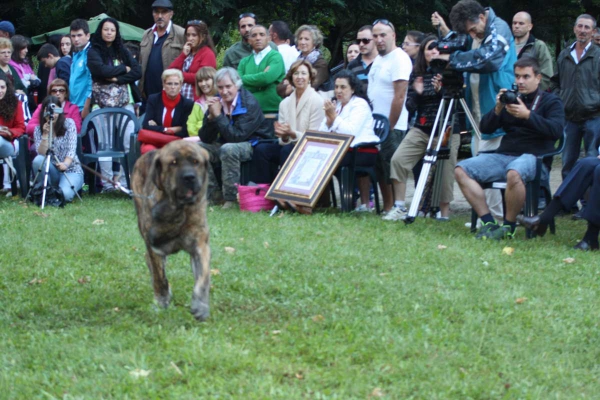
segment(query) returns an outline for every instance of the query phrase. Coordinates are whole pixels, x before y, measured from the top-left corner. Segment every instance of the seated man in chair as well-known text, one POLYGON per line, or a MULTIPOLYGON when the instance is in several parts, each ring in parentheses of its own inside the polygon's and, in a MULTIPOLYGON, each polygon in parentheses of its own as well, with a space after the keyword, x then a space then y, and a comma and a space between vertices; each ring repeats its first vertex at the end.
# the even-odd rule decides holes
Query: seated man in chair
MULTIPOLYGON (((501 89, 496 98, 496 106, 481 118, 480 129, 482 133, 489 133, 501 128, 506 132, 498 149, 491 153, 481 153, 477 156, 460 162, 455 169, 455 176, 462 192, 484 224, 476 235, 477 239, 494 239, 513 238, 516 227, 516 218, 525 203, 526 195, 525 184, 533 180, 536 174, 536 156, 548 153, 554 150, 555 143, 562 135, 565 122, 564 106, 557 96, 538 89, 542 78, 539 65, 535 59, 530 57, 523 57, 514 64, 515 80, 518 87, 518 94, 510 93, 505 89, 501 89), (480 184, 505 180, 507 181, 505 197, 506 204, 504 225, 499 226, 491 214, 485 200, 484 192, 480 184)), ((543 166, 542 179, 549 173, 543 166)))
POLYGON ((241 163, 252 159, 253 145, 261 139, 269 139, 274 137, 271 123, 265 119, 258 102, 252 94, 242 87, 242 81, 237 71, 229 66, 218 70, 215 76, 215 81, 219 95, 207 101, 208 108, 199 135, 201 144, 210 154, 208 199, 214 200, 213 195, 217 189, 218 183, 213 169, 221 164, 221 171, 224 203, 223 208, 230 208, 236 203, 237 189, 235 185, 240 183, 240 171, 241 163))

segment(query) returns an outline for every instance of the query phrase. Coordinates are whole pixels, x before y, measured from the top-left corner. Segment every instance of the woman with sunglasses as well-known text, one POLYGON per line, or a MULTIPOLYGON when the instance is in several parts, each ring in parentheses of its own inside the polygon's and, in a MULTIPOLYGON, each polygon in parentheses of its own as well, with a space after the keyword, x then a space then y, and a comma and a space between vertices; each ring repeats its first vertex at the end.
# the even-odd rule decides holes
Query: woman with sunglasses
POLYGON ((197 71, 204 67, 209 67, 216 68, 216 59, 214 46, 207 24, 200 20, 192 20, 187 22, 185 29, 186 42, 181 53, 171 64, 169 68, 183 71, 184 83, 180 93, 185 97, 191 100, 195 100, 195 76, 197 71))
MULTIPOLYGON (((78 106, 69 101, 69 90, 67 82, 61 79, 54 79, 50 84, 48 90, 48 94, 57 98, 57 106, 63 109, 66 118, 72 119, 75 124, 77 133, 81 128, 82 121, 78 106)), ((33 139, 34 130, 40 123, 40 116, 43 112, 42 103, 36 109, 32 116, 32 117, 27 126, 26 133, 33 139)))
MULTIPOLYGON (((408 132, 391 159, 391 176, 395 200, 400 203, 389 212, 383 219, 392 221, 403 220, 408 212, 404 204, 406 193, 406 184, 410 171, 425 154, 434 123, 442 97, 442 77, 431 70, 430 63, 439 53, 437 47, 437 36, 429 35, 421 42, 409 83, 406 105, 407 110, 412 113, 416 113, 416 123, 408 132)), ((453 199, 454 169, 456 162, 460 138, 450 135, 448 145, 450 149, 450 159, 445 162, 442 178, 442 186, 440 200, 440 212, 436 219, 442 221, 449 220, 449 204, 453 199)), ((437 144, 439 138, 433 142, 433 146, 437 144)))

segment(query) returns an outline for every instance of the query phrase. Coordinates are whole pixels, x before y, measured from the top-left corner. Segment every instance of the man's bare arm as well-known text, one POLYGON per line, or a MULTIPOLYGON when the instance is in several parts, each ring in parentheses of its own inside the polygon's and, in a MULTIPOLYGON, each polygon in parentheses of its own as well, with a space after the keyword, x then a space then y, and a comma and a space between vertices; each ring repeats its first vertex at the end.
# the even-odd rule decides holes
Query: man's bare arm
POLYGON ((391 129, 394 129, 400 117, 403 108, 407 90, 408 86, 408 81, 404 80, 398 80, 393 82, 394 88, 394 97, 392 101, 389 116, 389 120, 391 129))

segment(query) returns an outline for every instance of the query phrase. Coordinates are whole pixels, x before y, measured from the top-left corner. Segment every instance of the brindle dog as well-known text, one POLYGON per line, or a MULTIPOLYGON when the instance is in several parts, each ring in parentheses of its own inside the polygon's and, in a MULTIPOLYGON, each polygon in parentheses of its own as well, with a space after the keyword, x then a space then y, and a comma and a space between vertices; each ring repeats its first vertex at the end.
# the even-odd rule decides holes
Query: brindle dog
POLYGON ((181 140, 169 143, 159 150, 152 151, 142 156, 135 164, 132 176, 132 185, 139 229, 146 245, 146 262, 152 275, 155 300, 162 307, 168 307, 171 298, 171 294, 165 270, 166 256, 183 250, 190 254, 191 264, 195 278, 191 304, 191 311, 195 318, 202 321, 209 317, 210 261, 209 232, 206 217, 206 195, 208 183, 207 168, 209 154, 197 144, 181 140))

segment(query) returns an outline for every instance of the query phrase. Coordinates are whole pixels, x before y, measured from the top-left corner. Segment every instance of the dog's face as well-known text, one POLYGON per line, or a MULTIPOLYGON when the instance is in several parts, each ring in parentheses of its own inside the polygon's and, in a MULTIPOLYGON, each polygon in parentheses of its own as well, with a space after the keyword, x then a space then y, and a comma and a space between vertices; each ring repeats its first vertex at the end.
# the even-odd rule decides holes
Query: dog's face
POLYGON ((180 206, 188 204, 192 204, 203 198, 206 194, 208 182, 207 173, 207 165, 209 160, 209 156, 207 151, 197 144, 182 140, 178 140, 170 143, 160 149, 154 163, 152 177, 157 188, 165 193, 170 198, 172 202, 180 206))

